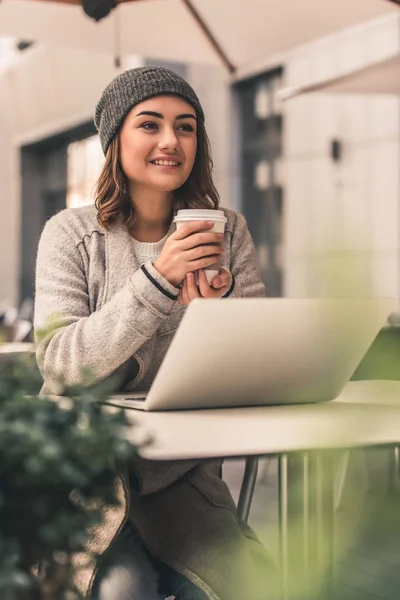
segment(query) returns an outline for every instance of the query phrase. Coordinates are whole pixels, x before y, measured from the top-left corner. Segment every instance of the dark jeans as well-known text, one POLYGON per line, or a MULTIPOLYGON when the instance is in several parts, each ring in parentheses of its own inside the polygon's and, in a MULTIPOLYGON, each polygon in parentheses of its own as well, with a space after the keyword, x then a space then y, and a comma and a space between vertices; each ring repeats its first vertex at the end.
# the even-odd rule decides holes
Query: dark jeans
POLYGON ((119 537, 105 556, 94 586, 93 600, 162 600, 169 596, 174 596, 178 600, 208 600, 207 595, 185 577, 163 563, 152 558, 136 536, 134 530, 128 523, 124 528, 119 537))

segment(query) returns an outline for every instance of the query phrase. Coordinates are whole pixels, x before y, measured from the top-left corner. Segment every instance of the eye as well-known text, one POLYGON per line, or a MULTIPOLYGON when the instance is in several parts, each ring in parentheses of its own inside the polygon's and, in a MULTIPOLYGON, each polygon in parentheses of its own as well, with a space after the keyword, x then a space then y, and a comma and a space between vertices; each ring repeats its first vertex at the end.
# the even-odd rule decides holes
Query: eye
POLYGON ((159 129, 157 123, 153 122, 145 122, 141 124, 140 127, 148 131, 159 129))
POLYGON ((194 127, 191 125, 187 123, 185 123, 180 125, 179 124, 178 130, 181 130, 187 132, 194 132, 194 127))

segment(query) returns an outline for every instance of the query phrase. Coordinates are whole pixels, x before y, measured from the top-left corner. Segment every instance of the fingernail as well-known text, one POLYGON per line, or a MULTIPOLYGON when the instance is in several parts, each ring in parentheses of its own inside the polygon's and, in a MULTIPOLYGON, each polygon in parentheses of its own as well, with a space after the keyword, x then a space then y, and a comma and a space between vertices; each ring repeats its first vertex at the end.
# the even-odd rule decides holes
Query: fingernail
POLYGON ((216 279, 214 280, 216 285, 220 285, 222 283, 221 279, 217 278, 219 279, 216 279))
POLYGON ((214 222, 212 221, 207 221, 207 225, 212 226, 214 226, 214 222))

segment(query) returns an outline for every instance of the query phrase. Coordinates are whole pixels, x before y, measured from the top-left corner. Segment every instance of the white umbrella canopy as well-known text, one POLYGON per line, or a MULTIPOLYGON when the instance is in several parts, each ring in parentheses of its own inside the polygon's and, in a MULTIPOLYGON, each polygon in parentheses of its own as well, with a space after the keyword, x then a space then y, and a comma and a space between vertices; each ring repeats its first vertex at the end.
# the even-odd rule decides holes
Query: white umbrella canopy
POLYGON ((174 0, 116 0, 121 4, 110 15, 97 23, 85 15, 77 0, 0 0, 0 35, 11 36, 30 41, 42 41, 96 51, 126 54, 138 54, 152 59, 209 64, 223 63, 231 73, 243 71, 255 64, 283 53, 293 47, 340 29, 395 11, 398 7, 398 0, 174 0))
POLYGON ((278 98, 282 100, 286 100, 299 95, 313 92, 351 94, 389 94, 400 95, 400 53, 391 57, 360 69, 355 70, 340 76, 318 82, 313 84, 288 88, 284 88, 278 92, 278 98))

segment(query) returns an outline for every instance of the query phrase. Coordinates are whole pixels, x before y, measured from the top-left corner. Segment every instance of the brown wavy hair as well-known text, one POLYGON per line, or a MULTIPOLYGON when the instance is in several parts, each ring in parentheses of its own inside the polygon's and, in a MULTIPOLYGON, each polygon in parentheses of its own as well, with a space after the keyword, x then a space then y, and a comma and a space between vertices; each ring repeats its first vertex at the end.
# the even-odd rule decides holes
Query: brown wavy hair
MULTIPOLYGON (((120 162, 120 138, 118 133, 112 141, 106 153, 105 162, 97 182, 94 195, 97 212, 97 219, 100 225, 107 229, 121 214, 129 227, 135 220, 135 212, 128 191, 128 181, 120 162)), ((219 195, 212 178, 213 163, 210 143, 203 120, 199 118, 197 126, 197 147, 195 161, 191 172, 188 178, 182 186, 174 191, 174 209, 192 208, 209 209, 218 209, 220 200, 219 195)))

